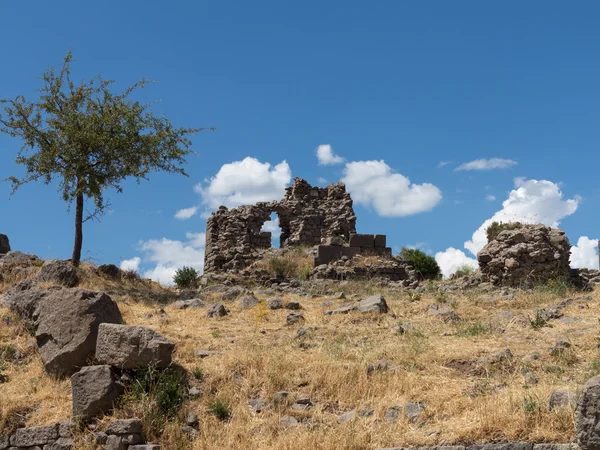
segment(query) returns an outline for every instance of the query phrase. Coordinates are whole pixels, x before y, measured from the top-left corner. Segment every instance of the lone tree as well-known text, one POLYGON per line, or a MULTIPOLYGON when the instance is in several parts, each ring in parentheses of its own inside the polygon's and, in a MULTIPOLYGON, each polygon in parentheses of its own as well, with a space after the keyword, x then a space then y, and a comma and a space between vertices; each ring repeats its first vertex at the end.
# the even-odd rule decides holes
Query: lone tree
POLYGON ((110 91, 113 80, 104 80, 101 75, 77 85, 71 79, 70 65, 73 59, 69 50, 59 73, 52 67, 43 73, 39 99, 32 102, 22 96, 0 100, 0 131, 21 139, 23 144, 15 159, 16 163, 26 166, 26 173, 22 178, 10 177, 6 179, 12 186, 11 196, 22 185, 39 179, 48 185, 56 179, 62 198, 70 206, 75 201, 75 235, 72 262, 76 267, 80 263, 83 238, 83 223, 102 215, 109 205, 104 196, 106 189, 113 188, 122 193, 122 181, 131 176, 139 183, 141 179, 148 179, 149 172, 162 171, 187 175, 183 167, 190 152, 190 136, 203 128, 175 128, 167 117, 156 117, 147 105, 129 98, 136 89, 145 87, 150 81, 141 80, 118 95, 110 91), (95 208, 84 215, 85 200, 92 200, 95 208))

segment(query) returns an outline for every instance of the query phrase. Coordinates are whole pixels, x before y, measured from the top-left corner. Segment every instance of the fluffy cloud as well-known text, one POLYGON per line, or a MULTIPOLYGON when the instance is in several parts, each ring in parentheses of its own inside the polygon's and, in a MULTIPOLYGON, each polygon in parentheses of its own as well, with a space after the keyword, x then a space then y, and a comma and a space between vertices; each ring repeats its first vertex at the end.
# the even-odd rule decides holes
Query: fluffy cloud
POLYGON ((319 165, 333 165, 340 164, 344 162, 344 158, 335 154, 332 148, 329 144, 324 145, 319 145, 316 150, 316 154, 317 156, 319 165))
POLYGON ((121 269, 129 268, 133 270, 139 270, 140 265, 150 266, 154 266, 143 271, 142 275, 153 280, 165 285, 172 285, 176 270, 184 266, 192 267, 202 272, 204 264, 205 233, 187 233, 187 242, 172 240, 165 238, 155 240, 141 241, 139 244, 139 248, 144 254, 143 258, 137 257, 127 260, 121 262, 121 269))
POLYGON ((139 266, 141 262, 141 258, 137 257, 132 258, 127 260, 123 260, 120 264, 120 269, 126 271, 136 271, 136 273, 139 269, 139 266))
POLYGON ((245 204, 253 204, 260 201, 266 201, 277 200, 283 197, 285 187, 291 182, 291 169, 285 160, 272 167, 270 163, 261 163, 257 158, 247 157, 243 160, 224 164, 215 176, 203 184, 196 185, 195 190, 202 195, 204 204, 211 208, 215 209, 222 205, 233 207, 245 204))
POLYGON ((198 207, 191 207, 189 208, 185 208, 177 211, 174 217, 177 219, 181 220, 185 220, 190 218, 194 216, 198 211, 198 207))
POLYGON ((272 238, 278 239, 280 237, 281 233, 281 228, 279 227, 278 220, 272 220, 264 223, 262 227, 261 231, 271 232, 272 236, 272 238))
POLYGON ((586 236, 583 236, 578 239, 577 245, 571 248, 570 265, 574 268, 580 268, 599 269, 598 250, 598 239, 591 239, 586 236))
POLYGON ((463 251, 451 247, 442 252, 437 252, 435 255, 435 259, 439 266, 444 277, 448 277, 454 273, 462 266, 468 266, 476 269, 478 268, 478 264, 476 260, 467 256, 463 251))
POLYGON ((342 180, 346 185, 355 202, 374 209, 380 216, 389 217, 396 217, 407 216, 431 210, 438 204, 442 197, 441 192, 437 187, 429 183, 419 184, 411 184, 410 180, 401 174, 395 172, 383 161, 358 161, 346 163, 342 180))
POLYGON ((508 197, 502 204, 503 208, 486 221, 474 232, 470 241, 465 242, 465 248, 475 255, 482 249, 487 242, 486 229, 493 221, 504 222, 513 222, 518 221, 526 223, 542 223, 549 226, 557 227, 560 220, 574 213, 577 209, 580 199, 576 197, 572 199, 565 200, 558 184, 545 180, 526 180, 518 177, 515 181, 515 188, 510 192, 508 197))
POLYGON ((492 202, 496 200, 496 197, 493 195, 488 195, 484 198, 488 201, 492 202))
POLYGON ((518 164, 515 160, 496 158, 492 158, 490 159, 479 159, 464 163, 459 166, 454 170, 459 171, 486 170, 498 169, 502 169, 509 168, 513 166, 518 164))

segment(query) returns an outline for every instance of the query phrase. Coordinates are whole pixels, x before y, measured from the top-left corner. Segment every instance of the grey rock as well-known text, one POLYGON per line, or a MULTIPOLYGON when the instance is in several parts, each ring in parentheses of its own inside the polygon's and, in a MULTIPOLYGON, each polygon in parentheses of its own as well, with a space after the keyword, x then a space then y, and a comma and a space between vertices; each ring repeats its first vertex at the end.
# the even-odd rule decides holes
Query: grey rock
POLYGON ((286 324, 290 326, 298 323, 302 321, 304 321, 304 317, 301 313, 292 312, 287 315, 286 320, 286 324))
POLYGON ((0 435, 0 450, 4 450, 9 447, 10 444, 8 435, 0 435))
POLYGON ((199 425, 199 418, 196 414, 192 412, 188 412, 186 416, 186 425, 194 428, 197 429, 199 425))
POLYGON ((386 422, 391 424, 397 422, 402 412, 402 408, 399 406, 395 406, 391 407, 386 410, 385 419, 386 422))
POLYGON ((600 414, 598 413, 600 410, 600 375, 592 378, 587 381, 583 388, 583 392, 578 400, 575 412, 576 435, 580 446, 583 450, 600 450, 600 414))
POLYGON ((249 294, 248 290, 242 287, 238 286, 234 286, 229 288, 221 295, 222 300, 227 301, 234 300, 239 297, 243 295, 249 294))
POLYGON ((137 434, 142 434, 142 423, 140 419, 132 418, 134 419, 120 419, 112 421, 105 432, 110 435, 137 434))
POLYGON ((11 251, 11 249, 9 241, 8 236, 4 234, 0 234, 0 255, 6 254, 7 253, 11 251))
POLYGON ((261 398, 255 398, 257 399, 252 399, 248 401, 248 405, 255 413, 259 413, 263 411, 267 406, 267 401, 261 398))
POLYGON ((51 443, 43 447, 44 450, 72 450, 74 447, 74 443, 72 438, 66 438, 62 437, 58 439, 53 443, 51 443))
POLYGON ((377 294, 366 298, 360 301, 358 305, 358 310, 363 313, 375 313, 384 314, 388 312, 388 307, 386 302, 384 298, 381 294, 377 294))
POLYGON ((477 447, 477 450, 533 450, 533 443, 515 442, 510 442, 508 443, 488 444, 480 446, 471 446, 467 447, 467 450, 476 450, 472 447, 477 447))
POLYGON ((299 302, 289 302, 284 305, 285 309, 292 310, 300 310, 301 308, 301 306, 299 302))
POLYGON ((102 323, 99 327, 96 351, 96 359, 101 363, 124 369, 134 369, 152 366, 160 368, 167 367, 171 363, 173 351, 175 347, 174 343, 148 327, 102 323))
POLYGON ((9 266, 28 267, 41 260, 35 255, 29 254, 25 254, 21 252, 15 251, 9 251, 8 253, 1 255, 0 260, 0 265, 9 266))
POLYGON ((103 293, 81 289, 52 288, 41 296, 32 317, 38 351, 47 372, 52 375, 59 376, 71 375, 81 367, 85 366, 90 358, 95 354, 98 330, 101 323, 109 323, 118 324, 122 323, 122 316, 116 304, 109 296, 103 293))
POLYGON ((267 300, 267 304, 269 308, 269 309, 274 310, 282 309, 283 307, 283 303, 282 299, 278 298, 271 298, 267 300))
POLYGON ((551 392, 549 400, 549 410, 551 411, 557 408, 564 407, 575 406, 577 400, 575 392, 567 390, 556 390, 551 392))
POLYGON ((40 282, 49 282, 69 287, 73 287, 77 285, 79 281, 79 278, 77 274, 77 270, 67 261, 54 260, 45 262, 41 269, 38 273, 36 279, 40 282))
POLYGON ((58 424, 58 429, 59 437, 66 438, 72 438, 76 430, 75 424, 70 420, 66 420, 61 422, 58 424))
POLYGON ((190 397, 194 398, 198 397, 201 393, 201 392, 197 387, 193 387, 189 389, 188 393, 190 396, 190 397))
POLYGON ((98 272, 108 278, 113 279, 119 279, 121 276, 122 272, 120 268, 113 264, 105 264, 98 267, 98 272))
POLYGON ((364 418, 369 417, 374 415, 375 410, 371 408, 367 408, 367 409, 362 410, 359 412, 359 416, 362 418, 364 418))
POLYGON ((200 357, 201 358, 205 358, 218 353, 219 352, 214 351, 204 350, 200 350, 196 351, 196 356, 200 357))
POLYGON ((580 450, 580 448, 577 444, 573 443, 556 444, 550 443, 544 443, 540 444, 533 444, 533 450, 580 450))
POLYGON ((186 425, 182 427, 181 428, 181 432, 186 435, 188 439, 193 440, 197 437, 198 431, 193 427, 186 425))
POLYGON ((101 432, 96 432, 94 433, 96 445, 103 445, 107 442, 108 436, 105 432, 99 431, 101 432))
POLYGON ((179 300, 174 303, 174 308, 179 309, 185 310, 186 309, 199 309, 204 307, 205 305, 201 298, 195 298, 194 299, 184 300, 179 300))
POLYGON ((458 316, 455 311, 451 308, 445 305, 441 305, 436 303, 429 305, 429 311, 430 313, 440 317, 444 322, 454 322, 458 320, 458 316))
POLYGON ((425 409, 421 403, 407 403, 404 408, 405 415, 410 423, 416 423, 425 409))
POLYGON ((333 310, 329 310, 324 312, 324 315, 329 315, 346 314, 353 311, 357 311, 358 307, 355 305, 349 305, 333 310))
POLYGON ((115 401, 124 391, 123 387, 116 380, 116 376, 110 366, 106 365, 101 365, 97 366, 88 366, 71 376, 73 415, 74 419, 86 420, 103 415, 112 409, 115 401))
POLYGON ((250 309, 256 306, 259 302, 257 298, 253 295, 243 295, 239 300, 239 306, 244 309, 250 309))
POLYGON ((378 371, 380 372, 385 371, 392 368, 393 367, 393 363, 391 361, 387 360, 378 360, 377 362, 368 364, 367 367, 367 374, 370 375, 378 371))
POLYGON ((284 428, 288 428, 295 427, 299 426, 299 422, 294 417, 288 416, 282 416, 279 421, 279 425, 284 428))
POLYGON ((127 450, 161 450, 161 446, 157 444, 145 444, 141 445, 130 445, 127 450))
POLYGON ((123 435, 109 435, 105 444, 105 450, 127 450, 130 445, 143 444, 143 437, 139 434, 125 434, 123 435))
POLYGON ((513 359, 512 353, 509 348, 506 348, 487 356, 481 358, 476 361, 476 364, 484 366, 496 365, 505 364, 513 359))
POLYGON ((58 424, 47 426, 42 426, 23 428, 18 428, 10 440, 11 445, 15 447, 27 447, 40 446, 51 443, 58 439, 58 424))
POLYGON ((209 318, 222 317, 226 316, 228 313, 224 305, 220 304, 214 304, 210 306, 205 314, 205 317, 209 318))

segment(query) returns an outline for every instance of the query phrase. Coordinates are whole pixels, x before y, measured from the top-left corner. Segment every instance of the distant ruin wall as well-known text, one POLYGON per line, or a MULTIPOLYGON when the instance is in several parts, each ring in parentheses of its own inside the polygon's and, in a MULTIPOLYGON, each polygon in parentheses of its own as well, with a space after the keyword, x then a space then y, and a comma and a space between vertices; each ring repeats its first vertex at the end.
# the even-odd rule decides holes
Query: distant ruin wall
POLYGON ((329 238, 338 238, 344 243, 348 243, 351 234, 356 232, 356 218, 351 197, 347 192, 343 183, 332 184, 324 188, 314 187, 303 179, 295 178, 293 185, 287 188, 283 200, 270 202, 260 202, 254 205, 246 205, 231 209, 222 206, 207 220, 204 273, 215 273, 241 270, 260 258, 264 250, 271 247, 271 232, 260 231, 265 222, 269 221, 272 213, 276 213, 279 219, 281 247, 300 246, 304 245, 311 246, 321 244, 322 240, 329 238))
POLYGON ((7 235, 3 234, 0 233, 0 254, 4 254, 9 252, 11 249, 7 235))

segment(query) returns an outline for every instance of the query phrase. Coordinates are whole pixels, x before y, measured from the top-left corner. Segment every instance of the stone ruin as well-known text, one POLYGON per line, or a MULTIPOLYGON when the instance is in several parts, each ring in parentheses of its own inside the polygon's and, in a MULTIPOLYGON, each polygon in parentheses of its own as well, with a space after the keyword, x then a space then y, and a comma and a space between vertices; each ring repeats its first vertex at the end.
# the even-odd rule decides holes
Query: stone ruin
POLYGON ((9 241, 7 235, 3 234, 0 233, 0 255, 8 253, 11 249, 9 241))
POLYGON ((520 228, 502 231, 479 252, 477 257, 481 273, 493 284, 518 287, 530 285, 539 280, 558 279, 568 279, 572 274, 569 263, 571 245, 564 231, 538 224, 536 225, 524 225, 520 228))
POLYGON ((271 214, 276 213, 279 219, 279 225, 281 229, 280 244, 282 248, 297 246, 313 246, 332 239, 336 242, 344 244, 348 243, 351 235, 356 233, 356 216, 353 209, 353 202, 343 183, 332 184, 324 188, 314 187, 303 179, 295 178, 292 186, 286 188, 286 194, 280 201, 260 202, 254 205, 246 205, 231 209, 221 206, 207 221, 204 271, 206 274, 241 270, 258 260, 267 249, 271 248, 271 232, 262 231, 263 224, 271 220, 271 214))

